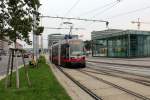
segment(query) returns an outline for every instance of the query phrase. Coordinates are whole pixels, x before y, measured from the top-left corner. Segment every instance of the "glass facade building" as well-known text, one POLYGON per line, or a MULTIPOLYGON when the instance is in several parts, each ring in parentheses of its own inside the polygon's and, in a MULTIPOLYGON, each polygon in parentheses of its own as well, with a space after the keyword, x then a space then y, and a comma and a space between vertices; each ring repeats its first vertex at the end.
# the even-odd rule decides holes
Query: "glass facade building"
POLYGON ((149 31, 145 31, 129 30, 124 30, 108 29, 110 30, 98 31, 94 31, 91 33, 92 37, 92 55, 94 56, 98 56, 115 57, 146 57, 150 56, 150 33, 149 31))

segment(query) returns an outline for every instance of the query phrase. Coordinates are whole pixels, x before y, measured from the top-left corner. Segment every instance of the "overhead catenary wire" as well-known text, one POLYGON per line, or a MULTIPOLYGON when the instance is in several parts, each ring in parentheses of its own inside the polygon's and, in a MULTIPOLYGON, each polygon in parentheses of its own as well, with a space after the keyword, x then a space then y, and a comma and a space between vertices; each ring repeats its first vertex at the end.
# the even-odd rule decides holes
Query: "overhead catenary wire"
POLYGON ((79 4, 80 0, 77 0, 73 6, 66 12, 64 16, 67 16, 75 7, 79 4))
POLYGON ((104 13, 114 7, 121 2, 119 1, 121 0, 118 1, 114 4, 106 8, 100 12, 96 13, 92 18, 96 18, 95 17, 100 15, 104 13))
MULTIPOLYGON (((106 8, 100 12, 91 17, 91 18, 95 18, 97 16, 95 15, 101 14, 108 10, 109 10, 115 6, 123 0, 117 0, 117 2, 114 2, 113 4, 113 2, 109 4, 112 5, 106 8)), ((106 28, 110 28, 107 26, 109 25, 109 21, 107 21, 106 24, 106 28)), ((90 23, 90 25, 88 27, 92 25, 90 23)))
POLYGON ((146 6, 148 7, 145 7, 137 9, 123 13, 122 13, 115 15, 112 16, 106 19, 112 19, 124 16, 138 12, 145 10, 150 9, 150 6, 146 6))
MULTIPOLYGON (((106 5, 101 6, 88 11, 79 15, 79 16, 83 16, 86 15, 90 13, 91 14, 91 13, 94 13, 94 12, 99 11, 99 8, 100 10, 106 8, 108 9, 107 7, 112 8, 112 4, 113 6, 116 5, 116 3, 120 2, 121 0, 116 0, 112 2, 111 3, 105 4, 106 5)), ((106 28, 108 28, 108 24, 110 23, 108 21, 106 22, 106 28)), ((90 27, 92 24, 88 25, 87 27, 90 27)), ((94 18, 95 16, 91 17, 94 18)), ((106 10, 106 9, 105 9, 106 10)), ((104 11, 104 10, 103 11, 104 11)))
MULTIPOLYGON (((78 4, 80 1, 81 0, 77 0, 73 6, 66 12, 64 16, 68 15, 78 4)), ((63 25, 62 22, 63 22, 63 18, 60 24, 59 23, 59 28, 63 25)))
MULTIPOLYGON (((104 6, 105 9, 104 9, 100 12, 91 17, 91 18, 95 18, 97 14, 100 14, 101 12, 101 14, 108 10, 109 10, 115 6, 123 0, 117 0, 114 2, 112 2, 104 6)), ((110 28, 107 26, 109 25, 109 21, 107 21, 106 24, 106 28, 110 28)), ((90 23, 90 25, 88 27, 92 25, 90 23)))
POLYGON ((93 13, 102 9, 104 9, 104 8, 109 6, 117 2, 118 1, 114 1, 112 2, 99 7, 93 9, 86 12, 80 14, 79 16, 85 16, 85 15, 93 13))

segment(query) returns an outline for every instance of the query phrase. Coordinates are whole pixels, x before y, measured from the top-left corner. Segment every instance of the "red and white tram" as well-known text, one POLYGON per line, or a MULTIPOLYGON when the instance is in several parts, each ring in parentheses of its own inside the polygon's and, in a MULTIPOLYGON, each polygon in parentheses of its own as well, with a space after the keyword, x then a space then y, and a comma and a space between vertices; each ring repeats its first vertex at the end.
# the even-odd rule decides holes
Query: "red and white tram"
POLYGON ((68 66, 73 67, 85 67, 86 65, 84 51, 84 44, 82 40, 78 39, 72 39, 68 40, 58 41, 60 42, 53 45, 49 48, 50 50, 50 57, 49 55, 51 62, 52 62, 57 65, 67 66, 68 68, 68 66))

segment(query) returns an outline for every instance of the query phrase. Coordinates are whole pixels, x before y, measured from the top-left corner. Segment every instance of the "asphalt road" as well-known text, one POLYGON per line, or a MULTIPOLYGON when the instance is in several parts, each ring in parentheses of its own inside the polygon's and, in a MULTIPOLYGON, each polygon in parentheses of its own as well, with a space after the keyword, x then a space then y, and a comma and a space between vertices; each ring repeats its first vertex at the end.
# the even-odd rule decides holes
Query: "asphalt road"
MULTIPOLYGON (((8 56, 1 56, 0 65, 0 76, 6 74, 6 70, 8 65, 8 56)), ((23 65, 23 62, 21 57, 18 57, 18 65, 20 65, 18 66, 23 65)), ((26 65, 29 61, 29 58, 25 58, 26 65)), ((15 67, 14 68, 15 70, 15 67)))

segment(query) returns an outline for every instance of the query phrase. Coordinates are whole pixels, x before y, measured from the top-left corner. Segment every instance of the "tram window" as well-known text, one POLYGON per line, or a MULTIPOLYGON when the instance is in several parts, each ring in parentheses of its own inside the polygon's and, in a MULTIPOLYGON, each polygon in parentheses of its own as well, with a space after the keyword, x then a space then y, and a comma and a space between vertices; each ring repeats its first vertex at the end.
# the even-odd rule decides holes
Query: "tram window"
POLYGON ((65 58, 66 50, 65 49, 65 45, 63 45, 65 44, 61 45, 61 56, 65 58))
POLYGON ((68 48, 69 48, 69 44, 65 44, 65 47, 68 48))
POLYGON ((69 58, 69 48, 70 47, 66 48, 66 58, 69 58))
POLYGON ((69 45, 67 44, 62 44, 61 47, 61 56, 65 58, 69 58, 69 45))
POLYGON ((65 45, 65 58, 69 58, 69 44, 65 44, 64 47, 65 45))

